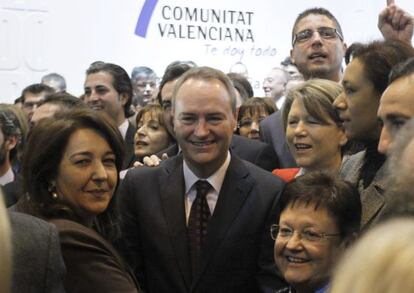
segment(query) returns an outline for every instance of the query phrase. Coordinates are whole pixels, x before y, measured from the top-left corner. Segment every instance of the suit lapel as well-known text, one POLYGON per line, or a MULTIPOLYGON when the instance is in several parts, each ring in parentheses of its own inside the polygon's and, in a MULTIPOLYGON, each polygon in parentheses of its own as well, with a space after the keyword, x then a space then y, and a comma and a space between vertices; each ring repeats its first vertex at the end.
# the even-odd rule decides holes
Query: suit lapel
POLYGON ((170 237, 177 262, 187 288, 190 288, 191 280, 191 271, 188 248, 187 237, 187 233, 184 203, 184 196, 185 192, 184 187, 183 162, 182 156, 179 156, 166 163, 166 173, 158 179, 161 187, 161 202, 170 237))
POLYGON ((253 183, 249 176, 248 171, 240 159, 233 155, 230 164, 226 173, 214 212, 209 222, 206 242, 203 250, 202 257, 200 275, 195 278, 193 285, 198 281, 203 272, 207 267, 221 243, 225 240, 227 233, 233 223, 236 219, 253 186, 253 183))
POLYGON ((366 190, 362 190, 362 186, 359 190, 361 195, 362 211, 362 217, 361 226, 363 229, 366 225, 376 221, 376 217, 385 203, 385 198, 384 193, 386 181, 386 168, 384 163, 381 168, 377 172, 372 182, 366 190))

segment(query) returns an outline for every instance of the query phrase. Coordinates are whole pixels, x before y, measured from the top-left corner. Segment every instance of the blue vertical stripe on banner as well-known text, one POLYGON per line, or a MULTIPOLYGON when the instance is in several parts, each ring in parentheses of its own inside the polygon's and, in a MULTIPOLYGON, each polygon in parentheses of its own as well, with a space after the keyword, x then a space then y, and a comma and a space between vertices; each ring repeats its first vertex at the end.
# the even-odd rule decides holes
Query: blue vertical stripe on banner
POLYGON ((145 0, 143 7, 139 16, 137 24, 135 30, 135 34, 137 35, 145 38, 146 36, 149 23, 158 0, 145 0))

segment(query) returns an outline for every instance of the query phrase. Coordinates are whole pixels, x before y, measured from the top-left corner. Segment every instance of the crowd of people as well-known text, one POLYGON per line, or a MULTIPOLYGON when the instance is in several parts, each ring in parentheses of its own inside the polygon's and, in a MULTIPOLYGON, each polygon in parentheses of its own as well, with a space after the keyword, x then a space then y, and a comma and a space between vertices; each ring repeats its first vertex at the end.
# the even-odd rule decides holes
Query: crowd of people
POLYGON ((96 60, 86 68, 83 96, 75 97, 69 93, 63 76, 54 73, 44 76, 40 83, 28 85, 14 104, 0 104, 0 230, 1 292, 270 292, 323 293, 411 292, 414 287, 410 277, 413 273, 414 194, 411 187, 414 181, 414 49, 411 42, 414 29, 414 18, 389 0, 377 21, 384 39, 347 46, 341 26, 333 14, 323 8, 310 8, 298 15, 293 27, 291 56, 270 70, 263 83, 264 97, 255 96, 247 77, 186 61, 175 61, 168 65, 159 81, 153 69, 143 66, 135 67, 130 75, 119 65, 96 60))

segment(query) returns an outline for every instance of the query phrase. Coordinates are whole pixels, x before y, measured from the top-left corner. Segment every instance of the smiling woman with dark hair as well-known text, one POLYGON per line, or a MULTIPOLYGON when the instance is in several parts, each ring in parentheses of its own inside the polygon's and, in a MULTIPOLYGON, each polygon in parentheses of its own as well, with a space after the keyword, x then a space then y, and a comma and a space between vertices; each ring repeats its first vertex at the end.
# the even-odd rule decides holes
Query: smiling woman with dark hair
POLYGON ((80 109, 58 115, 53 119, 42 119, 31 131, 23 161, 23 185, 26 196, 16 206, 17 211, 25 212, 44 219, 56 225, 59 231, 63 256, 67 270, 65 285, 66 292, 138 292, 137 285, 124 262, 111 243, 119 237, 118 221, 114 195, 119 181, 118 173, 121 168, 123 156, 123 140, 117 128, 105 114, 88 109, 80 109))

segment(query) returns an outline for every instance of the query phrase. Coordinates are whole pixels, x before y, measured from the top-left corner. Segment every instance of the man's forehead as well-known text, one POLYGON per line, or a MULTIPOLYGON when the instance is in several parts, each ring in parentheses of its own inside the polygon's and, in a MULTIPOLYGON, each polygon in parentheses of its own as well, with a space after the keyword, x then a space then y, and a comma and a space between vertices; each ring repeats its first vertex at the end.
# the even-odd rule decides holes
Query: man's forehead
POLYGON ((44 90, 43 92, 35 94, 36 93, 30 93, 30 92, 25 94, 25 99, 23 100, 28 101, 38 101, 42 99, 43 99, 46 94, 46 93, 44 90))
POLYGON ((413 74, 406 76, 404 76, 392 82, 384 92, 383 96, 387 99, 394 98, 392 99, 409 98, 413 103, 413 107, 414 105, 414 72, 413 74))
POLYGON ((154 74, 148 74, 142 73, 137 75, 133 78, 134 82, 136 82, 140 81, 147 82, 154 81, 156 79, 156 75, 154 74))
POLYGON ((303 30, 310 29, 316 29, 320 27, 332 27, 338 29, 336 24, 334 20, 330 19, 328 16, 321 14, 309 14, 301 19, 296 25, 295 29, 295 33, 303 30))
POLYGON ((113 82, 113 77, 110 73, 103 71, 99 71, 99 72, 88 74, 86 77, 85 83, 85 87, 88 87, 101 85, 112 86, 113 82))

